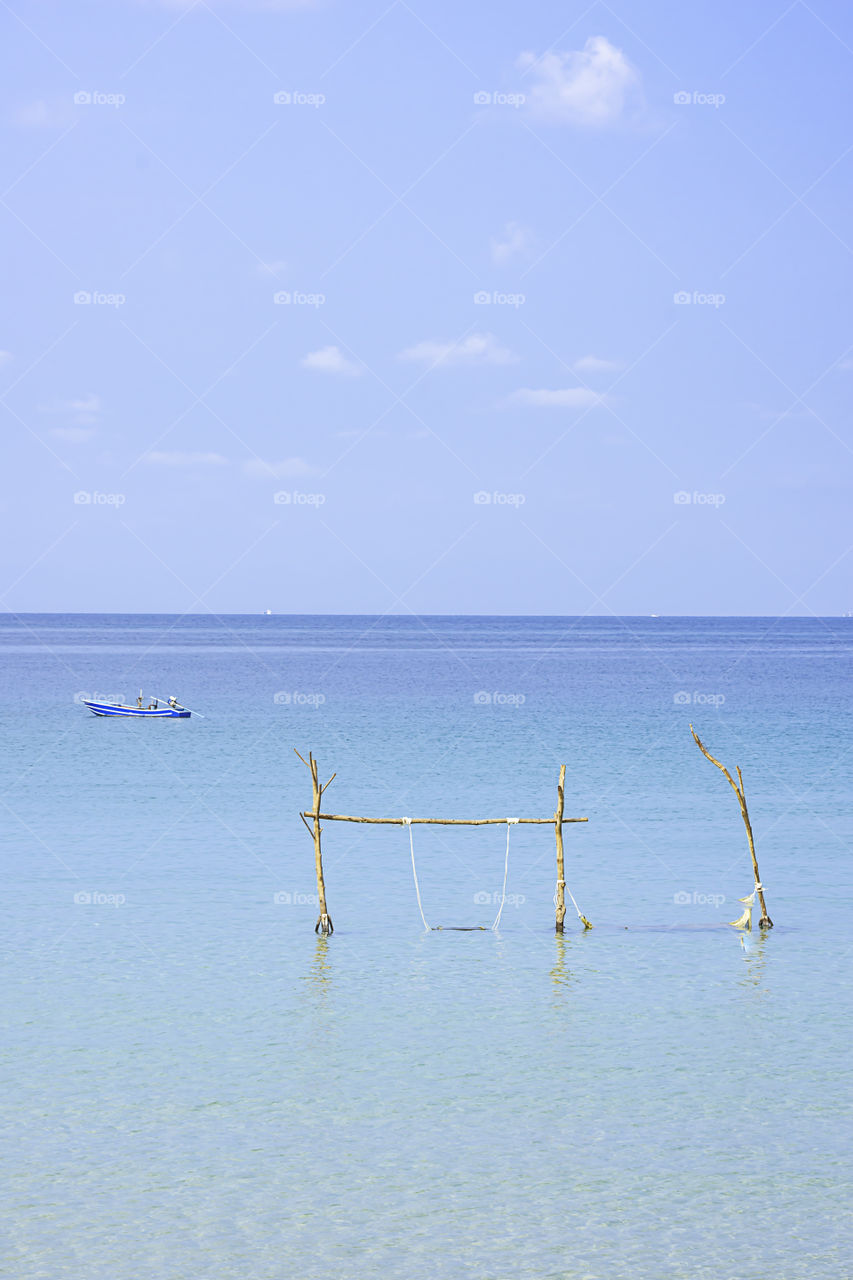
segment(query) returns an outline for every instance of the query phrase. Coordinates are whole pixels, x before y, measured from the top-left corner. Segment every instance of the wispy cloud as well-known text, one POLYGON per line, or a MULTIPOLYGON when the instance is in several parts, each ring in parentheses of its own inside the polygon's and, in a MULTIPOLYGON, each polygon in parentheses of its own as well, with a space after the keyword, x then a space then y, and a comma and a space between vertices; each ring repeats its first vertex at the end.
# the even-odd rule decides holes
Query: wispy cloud
POLYGON ((15 358, 12 352, 5 350, 0 350, 0 367, 10 362, 15 358))
POLYGON ((382 439, 401 440, 420 440, 430 438, 430 431, 422 428, 410 430, 391 430, 375 427, 367 431, 363 428, 352 428, 336 431, 334 436, 344 439, 359 439, 369 435, 370 440, 382 439))
POLYGON ((503 265, 514 257, 523 255, 530 247, 530 233, 527 229, 515 222, 507 222, 501 236, 491 238, 490 242, 492 261, 498 265, 503 265))
POLYGON ((39 99, 19 106, 13 113, 13 122, 24 129, 61 129, 69 126, 76 120, 72 100, 70 94, 68 99, 51 100, 39 99))
POLYGON ((99 412, 101 408, 101 404, 100 397, 94 393, 88 393, 85 397, 72 400, 65 403, 62 407, 69 411, 86 414, 94 414, 99 412))
POLYGON ((288 265, 286 261, 282 260, 271 260, 257 263, 254 267, 256 274, 265 277, 271 276, 278 277, 284 273, 288 265))
POLYGON ((509 398, 510 403, 519 404, 535 407, 571 409, 580 409, 601 401, 603 397, 590 389, 581 387, 560 389, 533 389, 525 388, 515 391, 509 398))
POLYGON ((67 400, 61 400, 38 405, 37 408, 40 413, 70 415, 74 423, 80 426, 88 426, 96 424, 101 408, 101 401, 99 396, 92 391, 82 396, 67 400))
POLYGON ((334 345, 330 345, 305 355, 300 362, 305 368, 319 372, 339 375, 358 376, 362 373, 362 369, 359 365, 345 357, 339 348, 334 345))
POLYGON ((172 451, 152 451, 144 455, 144 461, 150 464, 171 467, 216 466, 227 465, 229 460, 222 455, 212 452, 172 451))
POLYGON ((250 459, 243 463, 243 472, 248 476, 268 479, 272 476, 279 478, 284 478, 305 476, 316 474, 318 469, 310 464, 305 459, 298 457, 291 457, 276 461, 265 461, 261 459, 250 459))
POLYGON ((639 97, 640 77, 621 50, 612 44, 603 36, 594 36, 587 40, 583 49, 564 53, 549 51, 538 58, 529 51, 521 55, 518 66, 530 72, 531 84, 526 90, 526 109, 536 115, 558 122, 587 126, 603 126, 616 123, 624 116, 631 102, 639 97))
POLYGON ((449 343, 432 340, 423 341, 400 352, 398 358, 402 360, 423 363, 429 365, 461 365, 506 364, 515 362, 518 358, 512 351, 501 345, 495 336, 490 333, 472 334, 459 342, 449 343))
POLYGON ((154 0, 163 7, 175 10, 188 10, 198 7, 202 10, 207 9, 235 9, 282 12, 316 7, 318 0, 205 0, 204 4, 196 0, 154 0))
POLYGON ((577 359, 572 366, 574 371, 578 373, 602 373, 619 371, 623 367, 622 362, 598 357, 594 355, 587 355, 577 359))
POLYGON ((49 429, 48 434, 54 438, 65 443, 76 444, 84 443, 91 439, 96 433, 96 428, 92 426, 60 426, 49 429))

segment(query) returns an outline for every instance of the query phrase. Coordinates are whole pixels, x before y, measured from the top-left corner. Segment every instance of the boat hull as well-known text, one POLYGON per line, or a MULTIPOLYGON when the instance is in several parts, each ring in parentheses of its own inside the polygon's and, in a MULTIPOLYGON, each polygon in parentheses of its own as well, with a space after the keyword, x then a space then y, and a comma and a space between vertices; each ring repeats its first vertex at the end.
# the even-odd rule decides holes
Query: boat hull
POLYGON ((155 709, 126 707, 120 704, 113 704, 97 702, 92 700, 80 699, 95 715, 111 717, 162 718, 190 718, 191 712, 182 708, 162 707, 155 709))

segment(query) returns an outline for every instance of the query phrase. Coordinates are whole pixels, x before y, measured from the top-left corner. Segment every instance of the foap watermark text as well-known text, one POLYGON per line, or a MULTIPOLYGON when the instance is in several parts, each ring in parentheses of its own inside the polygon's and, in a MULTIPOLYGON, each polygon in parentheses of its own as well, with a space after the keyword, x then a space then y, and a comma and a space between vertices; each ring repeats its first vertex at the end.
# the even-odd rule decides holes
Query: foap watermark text
POLYGON ((525 703, 526 697, 524 693, 480 690, 473 695, 473 702, 477 705, 514 706, 519 707, 525 703))
POLYGON ((698 892, 679 891, 674 894, 673 901, 675 905, 709 905, 719 909, 727 900, 724 894, 713 894, 698 892))
POLYGON ((273 696, 273 704, 292 706, 308 706, 317 708, 326 702, 326 695, 320 692, 278 691, 273 696))
POLYGON ((473 496, 474 505, 489 505, 519 507, 526 502, 526 494, 508 493, 496 491, 478 491, 473 496))
POLYGON ((681 490, 673 493, 673 502, 677 505, 690 505, 719 507, 725 503, 727 497, 723 494, 681 490))
POLYGON ((679 691, 673 695, 673 701, 675 705, 699 705, 721 707, 726 701, 725 695, 721 693, 694 691, 679 691))

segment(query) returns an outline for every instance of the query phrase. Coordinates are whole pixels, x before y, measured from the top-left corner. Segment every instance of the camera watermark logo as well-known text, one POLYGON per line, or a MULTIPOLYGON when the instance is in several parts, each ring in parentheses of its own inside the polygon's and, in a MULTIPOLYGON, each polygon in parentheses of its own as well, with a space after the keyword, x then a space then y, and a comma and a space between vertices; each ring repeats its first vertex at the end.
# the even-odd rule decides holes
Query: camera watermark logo
POLYGON ((126 296, 120 293, 107 293, 98 291, 81 290, 74 292, 73 299, 74 305, 111 306, 117 308, 125 304, 126 296))
POLYGON ((294 490, 295 491, 278 491, 273 496, 273 500, 276 505, 287 505, 320 507, 326 503, 326 495, 318 493, 306 493, 294 490))
POLYGON ((273 300, 276 305, 308 306, 317 309, 325 303, 327 297, 321 293, 305 292, 297 290, 279 290, 274 293, 273 300))
POLYGON ((473 97, 474 104, 478 106, 506 106, 517 109, 524 105, 527 96, 521 92, 481 91, 474 92, 473 97))
POLYGON ((275 705, 309 706, 317 708, 326 702, 326 696, 322 693, 316 692, 310 693, 295 691, 277 691, 272 698, 275 705))
POLYGON ((319 899, 317 893, 310 893, 286 891, 280 891, 273 894, 273 901, 275 905, 284 905, 289 906, 293 905, 318 907, 319 903, 319 899))
POLYGON ((673 493, 673 502, 677 505, 691 505, 719 507, 725 503, 727 497, 723 494, 713 493, 706 493, 695 491, 690 492, 681 490, 673 493))
POLYGON ((674 905, 709 905, 719 909, 726 901, 726 897, 722 894, 708 894, 695 891, 691 893, 686 891, 678 891, 673 896, 674 905))
POLYGON ((273 101, 275 105, 285 105, 308 106, 316 109, 325 104, 327 100, 325 94, 317 92, 309 93, 296 90, 286 91, 282 90, 273 94, 273 101))
POLYGON ((81 891, 74 894, 73 901, 77 905, 89 905, 119 907, 125 904, 127 900, 123 893, 110 893, 81 891))
POLYGON ((518 508, 526 502, 526 495, 522 494, 505 493, 496 491, 491 492, 485 491, 479 491, 473 494, 473 501, 475 505, 487 505, 508 506, 518 508))
POLYGON ((726 702, 725 694, 720 693, 679 691, 673 695, 673 701, 675 705, 698 705, 720 707, 726 702))
POLYGON ((726 303, 726 295, 721 293, 705 293, 697 290, 691 291, 682 290, 674 293, 673 298, 674 303, 678 305, 686 305, 711 306, 718 308, 726 303))
POLYGON ((76 505, 113 506, 117 508, 123 506, 126 501, 126 495, 118 493, 104 493, 97 491, 76 491, 72 499, 76 505))
POLYGON ((514 706, 519 707, 525 703, 526 695, 522 693, 515 693, 496 691, 491 692, 482 690, 473 695, 474 705, 514 706))
POLYGON ((473 901, 475 905, 481 905, 500 906, 502 901, 507 906, 519 907, 527 900, 525 895, 521 894, 508 894, 504 897, 500 891, 489 892, 483 891, 479 891, 473 895, 473 901))
POLYGON ((726 102, 726 95, 721 93, 706 93, 699 91, 679 91, 674 93, 673 98, 674 105, 694 105, 711 106, 717 109, 726 102))
POLYGON ((479 290, 473 296, 473 300, 476 305, 484 305, 507 306, 517 309, 526 302, 526 295, 519 293, 506 293, 499 291, 493 291, 479 290))
POLYGON ((126 103, 126 96, 121 93, 107 93, 100 91, 90 91, 80 90, 73 95, 73 101, 75 105, 103 105, 118 108, 126 103))

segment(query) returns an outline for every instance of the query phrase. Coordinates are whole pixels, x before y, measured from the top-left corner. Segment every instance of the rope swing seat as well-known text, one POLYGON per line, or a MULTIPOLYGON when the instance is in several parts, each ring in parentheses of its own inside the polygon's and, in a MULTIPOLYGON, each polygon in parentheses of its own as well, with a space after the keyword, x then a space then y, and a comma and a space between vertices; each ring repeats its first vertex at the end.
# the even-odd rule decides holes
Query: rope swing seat
MULTIPOLYGON (((412 828, 412 819, 404 816, 401 821, 408 829, 409 834, 410 854, 414 885, 419 910, 425 931, 489 931, 486 926, 432 926, 428 924, 424 913, 417 873, 415 858, 412 828)), ((519 818, 506 818, 506 841, 504 875, 499 909, 494 921, 490 928, 495 933, 498 929, 503 909, 505 904, 508 873, 510 838, 511 827, 519 822, 519 818)))

